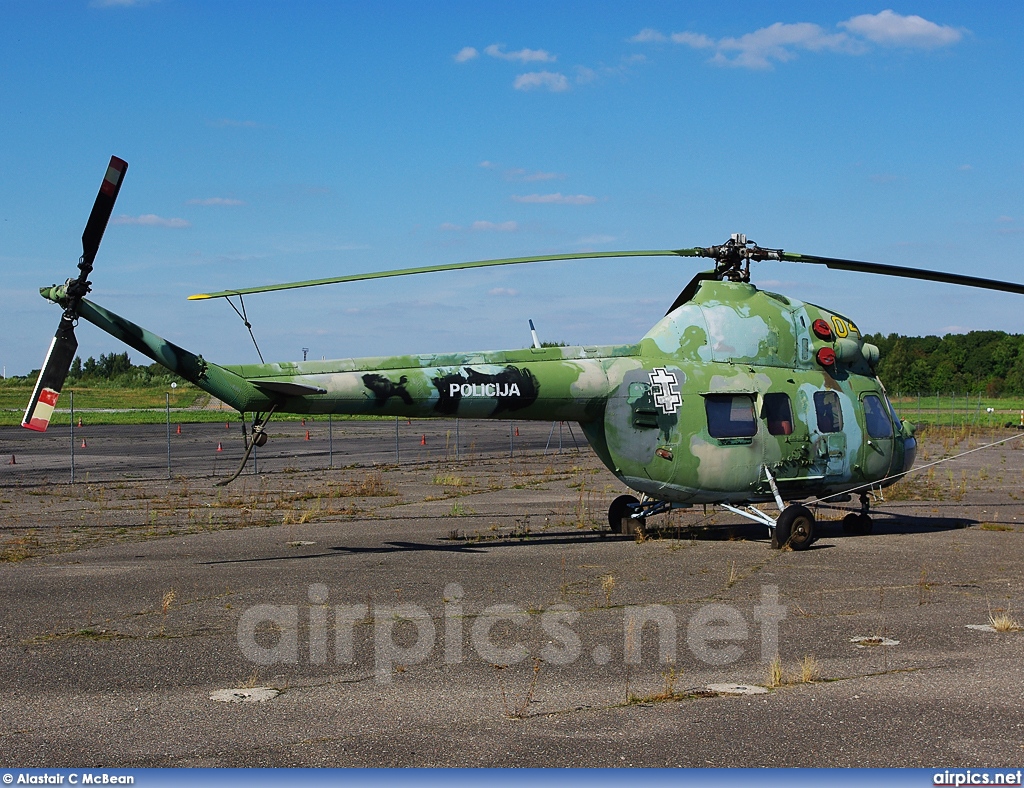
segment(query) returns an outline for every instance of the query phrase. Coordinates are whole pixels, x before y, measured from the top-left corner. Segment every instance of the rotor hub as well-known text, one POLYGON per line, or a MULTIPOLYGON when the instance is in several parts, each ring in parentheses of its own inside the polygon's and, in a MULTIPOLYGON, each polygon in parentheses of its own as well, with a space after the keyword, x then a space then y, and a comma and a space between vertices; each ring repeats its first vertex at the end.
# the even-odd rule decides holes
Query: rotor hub
POLYGON ((725 244, 700 249, 702 256, 716 260, 716 277, 721 280, 744 282, 750 282, 750 262, 765 260, 782 260, 783 250, 762 248, 741 233, 734 233, 725 244))

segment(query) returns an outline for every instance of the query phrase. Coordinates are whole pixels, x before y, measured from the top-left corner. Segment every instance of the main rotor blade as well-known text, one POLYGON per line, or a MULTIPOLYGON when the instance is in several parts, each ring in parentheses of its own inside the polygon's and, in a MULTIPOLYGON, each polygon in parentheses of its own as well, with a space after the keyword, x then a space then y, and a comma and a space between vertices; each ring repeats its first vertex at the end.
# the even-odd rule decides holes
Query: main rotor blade
POLYGON ((956 274, 868 262, 824 257, 783 252, 780 259, 790 262, 826 265, 830 269, 862 272, 929 281, 934 281, 958 285, 995 290, 1024 295, 1024 285, 996 280, 956 274))
POLYGON ((632 257, 674 256, 691 257, 700 256, 701 248, 692 249, 595 252, 486 260, 391 270, 312 280, 191 295, 188 300, 201 300, 332 284, 443 271, 540 262, 600 258, 632 257))
POLYGON ((112 156, 90 215, 82 237, 83 249, 82 262, 83 274, 87 277, 92 267, 103 234, 108 223, 128 165, 125 161, 115 156, 112 156))
POLYGON ((74 331, 74 321, 66 314, 61 317, 58 328, 52 341, 22 422, 23 427, 41 432, 46 430, 78 346, 74 331))

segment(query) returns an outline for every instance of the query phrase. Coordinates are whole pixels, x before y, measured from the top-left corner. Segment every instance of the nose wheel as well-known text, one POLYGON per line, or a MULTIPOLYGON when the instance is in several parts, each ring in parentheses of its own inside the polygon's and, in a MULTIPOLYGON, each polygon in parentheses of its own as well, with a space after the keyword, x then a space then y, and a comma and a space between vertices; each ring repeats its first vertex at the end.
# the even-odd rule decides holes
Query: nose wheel
POLYGON ((642 532, 645 526, 646 520, 644 516, 635 517, 630 516, 641 511, 642 506, 639 500, 631 495, 621 495, 614 499, 609 508, 608 516, 610 527, 613 533, 624 535, 634 535, 638 530, 642 532))
POLYGON ((862 508, 860 513, 852 513, 845 516, 842 522, 843 531, 852 535, 865 535, 870 534, 873 528, 873 523, 869 513, 869 497, 865 494, 861 494, 860 499, 862 508))

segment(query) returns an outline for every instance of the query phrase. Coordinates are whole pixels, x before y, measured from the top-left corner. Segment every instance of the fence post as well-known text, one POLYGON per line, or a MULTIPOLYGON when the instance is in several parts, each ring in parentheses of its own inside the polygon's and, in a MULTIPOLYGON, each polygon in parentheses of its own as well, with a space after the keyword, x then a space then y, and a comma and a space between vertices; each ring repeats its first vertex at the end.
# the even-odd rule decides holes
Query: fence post
POLYGON ((70 431, 71 441, 70 446, 71 450, 71 454, 70 458, 71 462, 71 484, 75 484, 75 453, 74 414, 74 390, 69 391, 70 399, 70 431))
POLYGON ((169 409, 169 392, 165 392, 166 402, 166 427, 167 449, 167 461, 168 479, 172 479, 171 460, 171 435, 169 409))

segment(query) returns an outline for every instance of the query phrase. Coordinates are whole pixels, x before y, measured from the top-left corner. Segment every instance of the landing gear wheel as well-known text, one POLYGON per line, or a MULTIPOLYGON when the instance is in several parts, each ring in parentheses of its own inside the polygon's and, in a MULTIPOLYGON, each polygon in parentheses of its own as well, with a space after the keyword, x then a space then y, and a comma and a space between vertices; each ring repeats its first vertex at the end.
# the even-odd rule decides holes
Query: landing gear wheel
POLYGON ((871 517, 866 514, 860 514, 852 513, 843 518, 842 524, 843 530, 849 534, 854 535, 865 535, 870 534, 873 528, 873 523, 871 517))
POLYGON ((633 535, 637 529, 643 530, 645 523, 645 518, 633 518, 629 517, 635 505, 639 504, 639 500, 631 495, 621 495, 613 500, 609 508, 608 516, 611 529, 613 533, 625 535, 633 535))
POLYGON ((799 505, 791 505, 782 512, 778 519, 772 535, 772 548, 781 549, 787 545, 794 550, 804 550, 810 547, 814 540, 814 527, 815 523, 813 515, 806 507, 799 505))

